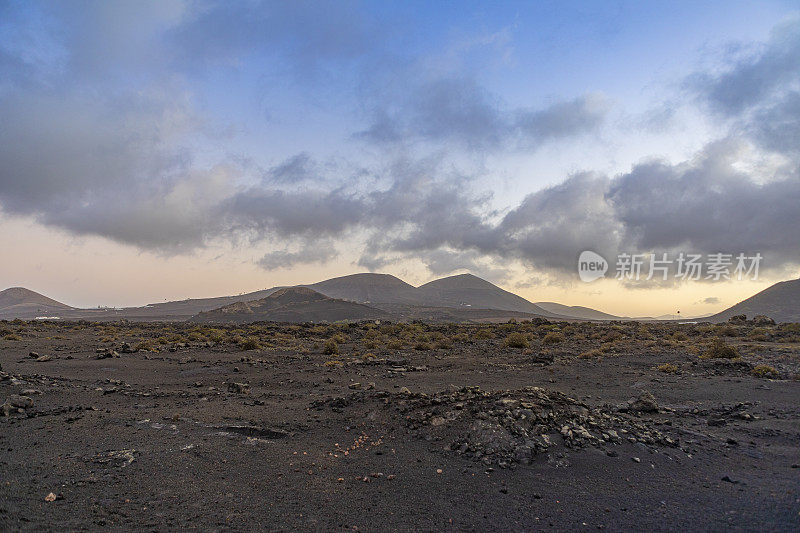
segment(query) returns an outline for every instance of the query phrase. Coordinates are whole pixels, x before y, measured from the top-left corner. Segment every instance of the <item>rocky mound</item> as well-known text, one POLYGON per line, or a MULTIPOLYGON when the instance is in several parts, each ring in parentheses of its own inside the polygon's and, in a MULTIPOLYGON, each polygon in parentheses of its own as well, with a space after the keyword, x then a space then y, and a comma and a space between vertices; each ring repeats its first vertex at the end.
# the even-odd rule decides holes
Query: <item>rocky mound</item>
POLYGON ((386 423, 399 421, 414 434, 427 440, 444 441, 450 451, 484 463, 508 467, 518 463, 530 464, 537 455, 558 447, 579 448, 590 446, 601 448, 626 441, 648 445, 677 446, 677 441, 648 426, 637 415, 658 410, 655 400, 647 393, 623 406, 605 409, 592 408, 559 392, 530 386, 519 390, 486 392, 477 387, 467 387, 456 390, 439 392, 433 395, 415 394, 405 390, 399 393, 377 392, 363 392, 314 404, 318 408, 328 407, 335 411, 346 409, 356 404, 382 401, 386 423))

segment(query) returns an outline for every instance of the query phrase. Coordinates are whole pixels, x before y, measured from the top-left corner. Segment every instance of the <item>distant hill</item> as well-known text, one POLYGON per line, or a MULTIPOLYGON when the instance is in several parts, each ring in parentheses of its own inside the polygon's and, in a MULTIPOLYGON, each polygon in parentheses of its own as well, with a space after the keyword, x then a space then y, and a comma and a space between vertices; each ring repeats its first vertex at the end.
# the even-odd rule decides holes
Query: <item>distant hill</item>
POLYGON ((326 296, 307 287, 289 287, 277 290, 267 297, 254 301, 233 303, 214 310, 202 312, 190 319, 195 322, 234 323, 242 323, 260 321, 289 322, 332 322, 344 320, 360 320, 380 318, 388 316, 385 312, 365 305, 326 296))
POLYGON ((34 318, 38 316, 53 316, 73 308, 67 305, 25 288, 21 287, 13 287, 0 291, 0 319, 29 318, 34 318))
POLYGON ((371 273, 360 273, 331 279, 305 286, 330 297, 343 299, 366 304, 379 304, 383 303, 412 305, 420 303, 417 291, 415 287, 392 275, 371 273))
POLYGON ((747 315, 748 319, 758 315, 765 315, 779 322, 800 322, 800 279, 777 283, 747 299, 719 313, 704 319, 714 322, 725 321, 735 315, 747 315))
POLYGON ((230 296, 190 299, 150 304, 146 306, 128 308, 124 308, 124 314, 139 317, 147 317, 152 316, 157 317, 168 316, 188 318, 201 312, 215 309, 238 302, 254 301, 268 296, 282 288, 280 287, 272 288, 234 296, 230 296))
POLYGON ((554 313, 549 312, 525 299, 476 276, 469 274, 461 274, 432 281, 417 288, 420 300, 426 305, 442 307, 494 309, 529 313, 553 318, 554 313))
POLYGON ((625 320, 626 318, 613 315, 590 308, 582 306, 569 306, 553 302, 536 302, 536 305, 548 312, 567 317, 588 320, 625 320))

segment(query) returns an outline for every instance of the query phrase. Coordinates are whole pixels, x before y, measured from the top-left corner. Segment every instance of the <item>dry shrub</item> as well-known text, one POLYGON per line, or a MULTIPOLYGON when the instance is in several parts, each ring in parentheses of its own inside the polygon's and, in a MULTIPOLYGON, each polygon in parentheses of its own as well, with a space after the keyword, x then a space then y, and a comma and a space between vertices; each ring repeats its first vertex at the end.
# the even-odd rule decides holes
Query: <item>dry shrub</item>
POLYGON ((546 345, 550 345, 559 343, 564 342, 565 338, 564 335, 558 332, 551 332, 546 334, 542 341, 546 345))
POLYGON ((714 339, 708 347, 702 354, 700 357, 706 359, 734 359, 740 356, 739 355, 735 347, 729 345, 720 337, 714 339))
POLYGON ((504 339, 503 344, 505 347, 514 348, 529 348, 529 343, 526 337, 522 333, 516 332, 510 334, 504 339))
POLYGON ((751 374, 756 377, 765 378, 777 378, 779 375, 778 371, 775 368, 768 365, 757 365, 751 370, 751 374))
POLYGON ((334 355, 339 354, 339 347, 336 341, 334 340, 336 336, 334 336, 326 341, 323 348, 323 353, 326 355, 334 355))

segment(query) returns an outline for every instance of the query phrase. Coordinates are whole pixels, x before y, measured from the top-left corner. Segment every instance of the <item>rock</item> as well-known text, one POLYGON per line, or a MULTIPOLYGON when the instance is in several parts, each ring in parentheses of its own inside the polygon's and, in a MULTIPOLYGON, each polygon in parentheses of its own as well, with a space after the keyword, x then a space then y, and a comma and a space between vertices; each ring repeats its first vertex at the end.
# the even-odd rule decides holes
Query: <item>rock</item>
POLYGON ((49 355, 43 355, 36 358, 36 362, 47 362, 52 360, 52 357, 49 355))
POLYGON ((729 475, 726 475, 722 477, 721 480, 727 482, 734 484, 738 484, 740 482, 737 480, 732 479, 729 475))
POLYGON ((119 353, 115 351, 110 349, 106 349, 101 351, 100 351, 96 357, 96 359, 100 360, 103 359, 119 357, 119 353))
POLYGON ((641 463, 641 459, 637 457, 632 457, 633 462, 640 463, 641 463))
POLYGON ((227 386, 228 392, 240 394, 250 394, 250 385, 245 383, 235 382, 230 382, 227 386))
POLYGON ((125 342, 123 342, 120 347, 120 352, 123 353, 134 353, 138 350, 134 350, 129 343, 125 342))
POLYGON ((29 357, 35 359, 39 357, 40 355, 39 353, 31 351, 29 354, 29 357))
POLYGON ((743 323, 747 321, 747 317, 744 313, 740 315, 735 315, 729 318, 728 321, 730 323, 743 323))
POLYGON ((43 393, 42 392, 36 389, 26 389, 20 392, 21 397, 22 396, 27 396, 40 395, 43 393))
POLYGON ((14 395, 10 395, 7 401, 12 407, 24 409, 28 408, 33 407, 34 403, 32 399, 28 396, 14 395))
POLYGON ((372 390, 376 388, 376 384, 373 382, 369 382, 365 388, 365 390, 372 390))
POLYGON ((405 387, 402 387, 399 391, 400 394, 404 394, 408 395, 412 394, 409 388, 405 387))
POLYGON ((635 400, 630 401, 628 404, 628 410, 634 412, 647 413, 658 412, 659 408, 653 395, 647 391, 643 391, 639 397, 635 400))
POLYGON ((352 390, 356 390, 361 389, 361 383, 359 382, 355 382, 348 385, 348 388, 352 390))
POLYGON ((754 324, 757 325, 775 325, 776 323, 773 319, 765 315, 756 315, 753 319, 754 324))

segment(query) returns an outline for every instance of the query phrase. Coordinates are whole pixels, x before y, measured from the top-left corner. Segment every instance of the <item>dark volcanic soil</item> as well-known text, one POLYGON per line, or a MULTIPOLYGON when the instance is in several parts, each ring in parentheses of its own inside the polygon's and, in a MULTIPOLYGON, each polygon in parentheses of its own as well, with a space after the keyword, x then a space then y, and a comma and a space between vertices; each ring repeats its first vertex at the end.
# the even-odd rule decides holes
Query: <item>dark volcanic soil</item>
POLYGON ((800 327, 763 325, 551 324, 542 322, 495 325, 357 325, 315 326, 263 325, 223 327, 172 324, 0 323, 0 496, 0 530, 165 529, 274 530, 652 530, 796 530, 800 527, 800 327), (736 351, 706 352, 716 337, 736 351))

